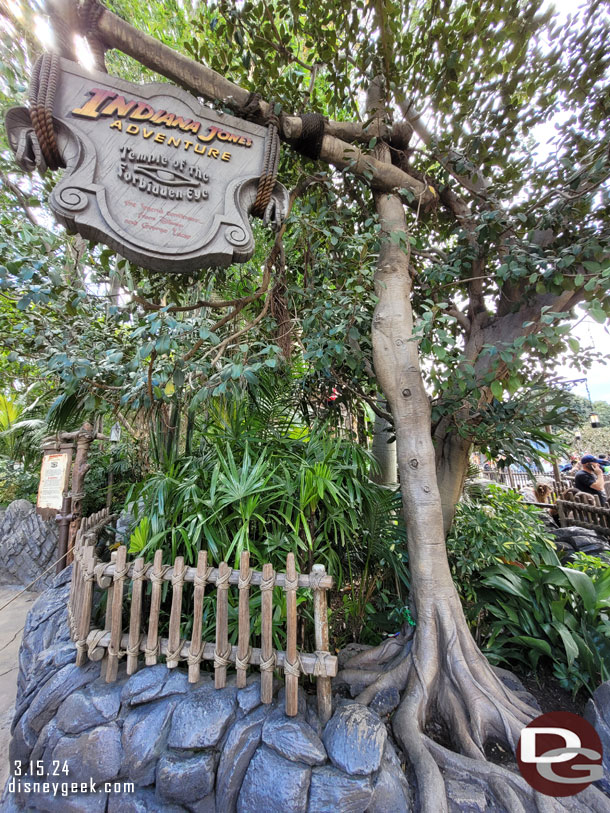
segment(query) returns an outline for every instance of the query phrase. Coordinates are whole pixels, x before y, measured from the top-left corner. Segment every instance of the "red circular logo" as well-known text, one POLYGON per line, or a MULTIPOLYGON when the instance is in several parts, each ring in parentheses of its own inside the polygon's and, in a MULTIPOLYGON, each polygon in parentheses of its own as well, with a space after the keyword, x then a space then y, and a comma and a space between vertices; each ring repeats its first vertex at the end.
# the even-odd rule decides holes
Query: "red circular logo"
POLYGON ((580 716, 567 712, 550 712, 537 717, 522 730, 517 749, 517 761, 522 776, 535 790, 552 797, 563 797, 575 795, 603 777, 601 741, 593 726, 580 716))

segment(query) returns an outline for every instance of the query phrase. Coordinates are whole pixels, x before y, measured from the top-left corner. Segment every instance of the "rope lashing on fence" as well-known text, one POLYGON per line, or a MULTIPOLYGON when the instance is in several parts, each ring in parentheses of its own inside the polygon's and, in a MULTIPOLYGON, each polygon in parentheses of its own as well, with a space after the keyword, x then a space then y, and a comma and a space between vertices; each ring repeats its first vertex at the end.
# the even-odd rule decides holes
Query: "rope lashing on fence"
POLYGON ((252 573, 251 570, 245 578, 244 578, 240 572, 238 584, 238 589, 244 589, 249 587, 252 581, 252 573))
POLYGON ((144 653, 146 658, 155 658, 155 659, 159 656, 160 652, 160 645, 158 639, 155 647, 150 647, 146 646, 144 649, 144 653))
POLYGON ((235 659, 235 664, 237 669, 247 670, 249 665, 252 654, 252 647, 250 646, 244 658, 240 658, 237 653, 235 659))
POLYGON ((284 589, 286 591, 293 590, 297 590, 299 586, 299 580, 298 575, 295 578, 291 579, 286 574, 284 589))
POLYGON ((207 567, 207 571, 203 576, 195 575, 194 578, 194 587, 203 587, 210 579, 212 571, 212 567, 207 567))
POLYGON ((214 653, 214 668, 218 668, 230 666, 232 662, 231 657, 231 652, 232 650, 229 644, 226 649, 221 653, 217 648, 214 653))
MULTIPOLYGON (((310 582, 310 589, 316 590, 320 588, 322 582, 326 577, 326 573, 313 571, 309 576, 310 582)), ((298 576, 297 579, 298 582, 298 576)))
MULTIPOLYGON (((149 574, 149 578, 152 584, 157 584, 162 585, 165 580, 165 576, 172 567, 171 565, 162 565, 161 569, 161 573, 155 573, 152 567, 149 574)), ((151 567, 150 565, 147 567, 151 567)))
POLYGON ((89 634, 87 641, 87 647, 88 657, 92 660, 97 660, 99 651, 98 647, 102 639, 106 635, 106 630, 98 630, 89 634))
POLYGON ((324 676, 328 675, 326 664, 326 660, 329 656, 329 652, 317 650, 313 653, 316 657, 313 674, 315 677, 324 676))
MULTIPOLYGON (((141 650, 141 646, 144 636, 140 635, 137 641, 132 645, 128 645, 125 650, 126 655, 129 657, 137 657, 141 650)), ((169 652, 168 655, 169 658, 169 652)))
POLYGON ((267 579, 263 578, 261 579, 260 588, 261 591, 272 590, 275 585, 276 575, 274 571, 271 576, 267 579))
POLYGON ((301 659, 297 654, 297 658, 293 663, 289 662, 286 657, 284 664, 284 672, 288 675, 292 675, 298 678, 303 670, 301 659))
POLYGON ((229 590, 229 582, 231 574, 231 570, 227 569, 226 573, 222 575, 220 574, 218 575, 216 584, 217 590, 229 590))
POLYGON ((269 658, 263 659, 261 655, 259 667, 260 671, 274 671, 276 664, 277 659, 276 657, 276 653, 273 651, 269 658))

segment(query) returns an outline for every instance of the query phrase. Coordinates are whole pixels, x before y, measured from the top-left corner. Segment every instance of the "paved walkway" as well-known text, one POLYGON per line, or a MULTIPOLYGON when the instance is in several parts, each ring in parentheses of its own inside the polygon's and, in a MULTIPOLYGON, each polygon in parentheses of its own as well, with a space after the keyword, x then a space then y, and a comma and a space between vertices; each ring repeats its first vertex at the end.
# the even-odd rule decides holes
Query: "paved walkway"
MULTIPOLYGON (((21 595, 0 611, 0 796, 9 773, 8 754, 10 731, 16 694, 18 670, 18 654, 24 623, 27 614, 39 593, 27 592, 21 595)), ((17 586, 0 586, 0 609, 23 588, 17 586)))

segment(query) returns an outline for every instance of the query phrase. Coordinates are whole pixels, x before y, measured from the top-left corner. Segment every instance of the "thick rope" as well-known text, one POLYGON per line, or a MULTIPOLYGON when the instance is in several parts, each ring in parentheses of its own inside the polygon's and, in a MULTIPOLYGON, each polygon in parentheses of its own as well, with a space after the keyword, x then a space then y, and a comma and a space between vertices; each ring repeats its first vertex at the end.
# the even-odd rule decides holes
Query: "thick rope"
POLYGON ((132 646, 127 646, 126 652, 127 656, 134 657, 138 657, 140 651, 140 647, 143 637, 141 634, 137 642, 132 646))
POLYGON ((308 113, 301 116, 302 128, 299 138, 291 142, 291 146, 307 157, 316 160, 320 157, 325 127, 325 117, 318 113, 308 113))
POLYGON ((309 574, 310 585, 310 589, 320 589, 321 582, 325 578, 327 574, 313 571, 313 572, 309 574))
POLYGON ((87 641, 87 645, 88 655, 89 659, 93 660, 92 655, 98 647, 101 640, 106 634, 107 630, 98 630, 89 634, 87 641))
POLYGON ((191 643, 187 657, 187 664, 190 666, 198 665, 202 659, 204 646, 204 642, 202 640, 197 648, 193 648, 193 646, 191 643))
POLYGON ((298 573, 294 579, 289 579, 286 574, 284 589, 285 591, 294 590, 298 589, 299 583, 299 578, 298 573))
POLYGON ((280 154, 279 121, 276 115, 272 114, 269 118, 267 137, 265 143, 265 151, 262 170, 259 179, 256 198, 251 213, 264 219, 268 219, 270 215, 267 209, 271 201, 272 194, 276 181, 280 154))
POLYGON ((330 656, 330 652, 317 650, 314 652, 316 659, 313 670, 313 675, 316 677, 323 677, 329 675, 326 667, 326 659, 330 656))
POLYGON ((182 645, 180 642, 175 650, 167 650, 166 655, 166 661, 181 661, 181 653, 182 645))
POLYGON ((285 674, 294 676, 299 677, 302 671, 302 663, 298 654, 296 659, 292 664, 286 659, 284 662, 284 670, 285 674))
POLYGON ((156 658, 159 656, 160 648, 159 641, 157 641, 156 647, 145 647, 144 652, 146 658, 150 658, 152 657, 156 658))
POLYGON ((248 646, 248 650, 244 658, 240 658, 238 654, 236 655, 235 664, 237 669, 246 671, 249 665, 252 653, 252 648, 248 646))
POLYGON ((238 589, 240 590, 244 589, 249 588, 252 580, 252 571, 249 571, 248 575, 243 579, 240 572, 238 583, 238 589))
POLYGON ((158 574, 153 571, 150 572, 149 577, 152 584, 161 584, 165 581, 165 577, 167 573, 170 569, 172 565, 162 565, 160 574, 158 574))
POLYGON ((276 661, 276 653, 272 652, 269 658, 265 659, 261 657, 259 667, 261 671, 272 671, 275 669, 276 661))
POLYGON ((229 590, 229 581, 232 571, 231 569, 228 569, 223 576, 218 575, 216 585, 217 590, 229 590))
POLYGON ((229 643, 223 652, 221 652, 217 649, 215 650, 214 655, 214 669, 218 668, 230 666, 232 662, 231 659, 231 647, 229 643))
MULTIPOLYGON (((55 170, 66 166, 60 154, 55 135, 53 119, 53 108, 59 75, 59 57, 55 54, 43 53, 35 64, 30 85, 29 100, 30 117, 36 138, 46 165, 49 169, 55 170)), ((44 171, 44 166, 37 166, 40 171, 44 171)))
POLYGON ((271 576, 267 580, 263 577, 261 580, 260 587, 261 591, 272 590, 275 584, 276 575, 274 571, 271 576))
POLYGON ((212 568, 208 567, 206 572, 202 577, 195 573, 194 582, 194 587, 204 587, 209 580, 211 575, 212 568))

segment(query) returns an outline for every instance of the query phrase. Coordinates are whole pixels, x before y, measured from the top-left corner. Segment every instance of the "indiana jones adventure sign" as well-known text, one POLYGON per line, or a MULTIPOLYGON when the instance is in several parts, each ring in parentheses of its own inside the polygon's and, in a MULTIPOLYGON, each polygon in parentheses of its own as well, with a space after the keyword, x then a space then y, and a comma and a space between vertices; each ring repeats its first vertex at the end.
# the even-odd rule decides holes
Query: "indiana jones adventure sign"
MULTIPOLYGON (((86 238, 105 243, 127 259, 157 271, 190 272, 205 266, 224 266, 251 258, 255 246, 247 215, 254 203, 264 160, 267 128, 203 107, 193 96, 169 84, 138 85, 98 72, 85 71, 71 61, 60 58, 58 80, 53 106, 53 119, 58 148, 66 168, 51 195, 50 204, 59 222, 86 238)), ((6 123, 9 141, 21 166, 29 170, 40 164, 40 152, 27 108, 13 108, 7 115, 6 123)), ((271 203, 280 219, 287 206, 288 192, 278 183, 274 184, 271 203)))

